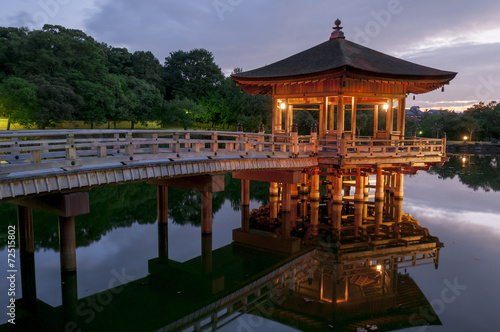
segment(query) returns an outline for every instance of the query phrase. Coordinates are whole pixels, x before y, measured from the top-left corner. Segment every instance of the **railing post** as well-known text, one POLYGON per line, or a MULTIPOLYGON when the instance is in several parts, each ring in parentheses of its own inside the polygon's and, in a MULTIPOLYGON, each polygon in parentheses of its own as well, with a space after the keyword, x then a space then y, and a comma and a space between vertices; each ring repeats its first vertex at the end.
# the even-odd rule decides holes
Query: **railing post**
POLYGON ((125 152, 126 155, 131 157, 131 161, 132 160, 134 153, 134 149, 132 133, 130 132, 129 131, 126 135, 125 152))
POLYGON ((215 153, 217 153, 218 149, 218 145, 217 138, 218 137, 217 132, 213 132, 215 133, 212 133, 212 137, 211 138, 213 142, 211 144, 212 146, 211 151, 215 153))
POLYGON ((292 125, 292 134, 291 132, 293 146, 292 147, 292 154, 294 157, 298 156, 299 152, 298 139, 298 130, 297 125, 298 124, 294 123, 292 125))
POLYGON ((152 143, 154 143, 150 145, 150 153, 153 154, 158 154, 158 151, 159 147, 157 143, 158 139, 158 134, 152 134, 152 143))
MULTIPOLYGON (((114 134, 113 136, 115 141, 118 142, 119 142, 120 138, 120 135, 118 134, 114 134)), ((115 151, 116 149, 118 154, 120 147, 120 145, 114 145, 113 148, 115 151)))
POLYGON ((174 142, 172 144, 171 149, 172 147, 172 152, 178 154, 180 153, 179 133, 175 133, 172 135, 172 139, 174 142))
POLYGON ((73 133, 67 135, 66 148, 66 159, 68 160, 75 161, 76 159, 76 152, 74 134, 71 134, 73 133))
POLYGON ((261 123, 259 126, 259 133, 258 140, 256 141, 260 142, 258 144, 257 151, 262 152, 264 148, 265 136, 264 138, 265 131, 264 124, 261 123))
POLYGON ((190 133, 185 133, 184 138, 187 141, 189 141, 184 144, 184 146, 189 152, 192 146, 190 142, 189 143, 190 139, 190 133))

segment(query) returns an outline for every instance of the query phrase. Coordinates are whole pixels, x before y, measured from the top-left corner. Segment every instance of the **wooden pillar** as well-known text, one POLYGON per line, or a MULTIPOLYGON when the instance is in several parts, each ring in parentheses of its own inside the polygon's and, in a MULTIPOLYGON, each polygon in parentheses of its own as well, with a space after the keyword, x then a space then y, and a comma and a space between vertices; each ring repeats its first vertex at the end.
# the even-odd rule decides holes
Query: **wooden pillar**
POLYGON ((75 217, 73 216, 67 217, 59 216, 59 233, 60 255, 60 268, 62 273, 67 272, 76 272, 76 248, 75 225, 75 217))
POLYGON ((374 134, 373 135, 375 139, 377 137, 378 127, 379 109, 380 106, 378 105, 374 105, 374 131, 373 129, 374 134))
POLYGON ((390 136, 393 130, 393 100, 391 97, 388 102, 388 106, 389 106, 386 113, 386 128, 387 138, 390 139, 390 136))
POLYGON ((314 175, 312 175, 310 199, 311 217, 311 232, 313 236, 318 236, 319 211, 319 202, 320 198, 319 185, 319 175, 316 171, 314 175))
POLYGON ((302 218, 302 221, 305 221, 307 217, 308 212, 307 203, 309 191, 308 180, 308 174, 306 173, 302 173, 302 177, 300 191, 300 195, 301 203, 300 208, 301 212, 300 214, 302 218))
POLYGON ((290 225, 291 229, 296 228, 298 209, 298 201, 299 199, 298 186, 297 184, 293 184, 292 186, 291 184, 291 210, 290 225))
POLYGON ((286 125, 286 133, 287 135, 291 135, 292 131, 293 117, 293 105, 287 105, 286 120, 285 127, 286 125))
POLYGON ((77 279, 77 275, 76 270, 72 272, 61 273, 61 283, 62 305, 64 323, 64 327, 75 326, 78 319, 78 296, 77 279))
POLYGON ((212 232, 212 192, 201 191, 201 195, 202 215, 202 233, 205 234, 211 234, 212 232))
POLYGON ((369 176, 365 176, 365 181, 363 190, 364 196, 363 216, 363 222, 367 222, 368 212, 369 193, 369 176))
POLYGON ((333 102, 329 102, 331 101, 328 99, 327 100, 327 107, 330 106, 330 125, 329 129, 331 133, 332 132, 334 131, 334 117, 335 111, 333 102))
POLYGON ((405 117, 406 113, 405 112, 406 102, 406 98, 402 97, 404 98, 399 99, 398 106, 398 125, 397 129, 400 133, 400 139, 404 139, 405 135, 405 117))
POLYGON ((278 183, 274 182, 271 182, 270 185, 269 200, 270 198, 270 217, 271 221, 272 221, 277 218, 278 212, 278 193, 279 195, 278 183))
POLYGON ((318 135, 320 139, 324 139, 325 138, 326 124, 327 120, 324 115, 324 104, 320 104, 319 113, 319 129, 318 127, 319 132, 318 135))
POLYGON ((201 257, 202 263, 202 270, 203 274, 207 275, 212 273, 212 234, 202 234, 202 253, 201 257))
POLYGON ((404 181, 404 174, 402 173, 397 173, 395 176, 396 184, 395 182, 394 201, 394 219, 395 223, 399 225, 401 223, 402 219, 403 212, 402 208, 403 204, 403 197, 404 193, 403 189, 404 181))
POLYGON ((27 310, 33 310, 36 305, 36 282, 35 273, 34 244, 33 221, 32 210, 31 208, 18 205, 18 225, 19 247, 22 293, 24 304, 27 310))
POLYGON ((377 172, 376 186, 375 199, 375 235, 380 235, 380 228, 382 223, 383 217, 384 194, 384 185, 385 177, 383 173, 383 169, 378 167, 377 172))
POLYGON ((342 136, 343 131, 344 133, 345 113, 343 95, 339 95, 338 97, 337 110, 337 137, 340 139, 342 136))
POLYGON ((355 210, 354 223, 355 237, 359 237, 359 228, 362 224, 363 215, 364 197, 364 190, 365 180, 359 168, 356 177, 356 187, 354 197, 354 204, 355 210))
POLYGON ((357 110, 357 99, 356 97, 352 97, 352 101, 351 118, 351 125, 352 139, 354 139, 356 135, 356 128, 357 110))
POLYGON ((249 212, 250 190, 250 180, 242 179, 241 182, 241 205, 242 203, 241 212, 241 230, 245 232, 249 232, 249 212))
POLYGON ((158 251, 160 262, 164 263, 168 262, 168 187, 163 185, 157 185, 157 205, 158 227, 158 251))
POLYGON ((291 211, 291 185, 287 183, 283 183, 282 186, 283 190, 282 197, 282 225, 281 229, 282 235, 285 239, 290 237, 290 233, 291 225, 290 227, 291 211))

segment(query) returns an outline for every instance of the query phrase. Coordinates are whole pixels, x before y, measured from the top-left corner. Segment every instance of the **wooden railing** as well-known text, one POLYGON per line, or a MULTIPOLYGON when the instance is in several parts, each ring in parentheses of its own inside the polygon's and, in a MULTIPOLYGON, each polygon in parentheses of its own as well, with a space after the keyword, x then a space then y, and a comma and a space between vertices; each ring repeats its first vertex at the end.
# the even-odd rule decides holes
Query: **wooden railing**
POLYGON ((353 139, 325 140, 318 140, 318 152, 324 156, 336 158, 343 157, 341 158, 398 157, 402 157, 439 156, 445 156, 446 152, 446 138, 440 139, 416 138, 400 139, 390 140, 374 139, 370 137, 364 137, 353 139))
POLYGON ((72 170, 86 166, 118 163, 125 164, 150 161, 165 160, 175 161, 193 158, 227 158, 264 157, 298 158, 319 155, 325 157, 337 158, 423 156, 445 156, 445 139, 428 139, 380 140, 369 138, 318 140, 316 132, 306 136, 299 136, 294 132, 290 136, 259 133, 203 131, 97 130, 45 130, 43 131, 12 131, 0 132, 0 176, 12 173, 56 169, 72 170))
POLYGON ((0 174, 41 170, 53 168, 76 169, 86 165, 117 163, 127 164, 135 162, 158 160, 168 160, 173 161, 191 158, 250 157, 264 156, 271 157, 308 157, 314 153, 315 142, 306 136, 299 138, 296 132, 291 136, 257 133, 202 131, 158 131, 136 130, 132 131, 120 130, 49 130, 47 131, 16 131, 0 133, 0 174))

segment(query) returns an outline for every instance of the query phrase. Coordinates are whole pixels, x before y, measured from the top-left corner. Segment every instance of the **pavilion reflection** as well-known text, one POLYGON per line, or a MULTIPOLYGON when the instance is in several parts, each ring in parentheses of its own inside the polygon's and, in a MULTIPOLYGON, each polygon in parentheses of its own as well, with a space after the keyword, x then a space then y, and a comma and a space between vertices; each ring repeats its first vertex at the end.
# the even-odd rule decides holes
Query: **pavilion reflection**
MULTIPOLYGON (((329 325, 347 329, 365 325, 376 325, 386 330, 440 322, 429 303, 411 277, 401 273, 403 269, 429 264, 438 265, 441 244, 437 238, 429 236, 428 231, 412 220, 415 227, 402 227, 397 238, 345 243, 321 239, 315 242, 305 241, 299 253, 289 254, 269 251, 234 243, 212 251, 212 235, 202 234, 202 254, 183 263, 169 259, 163 241, 159 242, 159 257, 148 261, 149 273, 147 277, 122 284, 84 298, 77 298, 76 273, 61 273, 62 305, 54 308, 37 299, 18 299, 20 314, 14 330, 35 329, 39 331, 107 331, 114 330, 137 331, 185 331, 215 330, 227 324, 241 324, 241 314, 251 313, 304 330, 313 328, 327 329, 329 325)), ((166 232, 159 232, 159 237, 166 236, 166 232)), ((5 324, 0 330, 9 330, 5 324)))

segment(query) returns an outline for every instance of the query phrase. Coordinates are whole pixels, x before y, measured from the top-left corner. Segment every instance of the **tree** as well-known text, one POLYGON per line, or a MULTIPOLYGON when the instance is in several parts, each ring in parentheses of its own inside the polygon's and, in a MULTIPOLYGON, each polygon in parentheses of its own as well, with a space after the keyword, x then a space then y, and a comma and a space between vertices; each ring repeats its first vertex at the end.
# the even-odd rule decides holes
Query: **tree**
POLYGON ((127 78, 127 85, 126 100, 128 107, 127 120, 131 121, 131 129, 133 129, 135 123, 140 122, 144 124, 153 119, 153 115, 155 114, 157 109, 161 107, 163 98, 159 89, 143 80, 131 76, 127 78))
POLYGON ((77 113, 84 104, 82 97, 74 92, 73 88, 62 78, 51 78, 48 80, 40 76, 34 76, 29 78, 30 82, 37 86, 37 102, 38 106, 36 111, 31 116, 31 120, 40 128, 54 126, 56 122, 68 121, 72 121, 77 113))
POLYGON ((192 100, 185 98, 181 98, 177 97, 173 99, 164 102, 162 107, 157 110, 155 118, 158 123, 163 127, 167 126, 167 124, 180 124, 186 131, 190 125, 191 127, 199 113, 205 113, 202 107, 192 100))
POLYGON ((166 99, 172 99, 176 97, 192 99, 196 101, 208 96, 224 80, 224 76, 221 70, 215 63, 212 53, 204 49, 194 49, 188 52, 182 51, 171 52, 169 57, 166 56, 164 70, 164 80, 166 88, 166 99))
POLYGON ((10 130, 10 126, 11 122, 18 123, 29 126, 29 125, 33 124, 33 116, 37 107, 37 87, 24 79, 15 76, 5 79, 0 86, 0 114, 3 116, 8 118, 7 130, 10 130))
POLYGON ((88 81, 77 81, 76 84, 78 94, 84 98, 85 103, 78 115, 77 119, 82 120, 93 128, 94 124, 104 124, 107 120, 107 115, 114 111, 115 101, 113 91, 103 84, 95 83, 88 81))
POLYGON ((480 127, 479 124, 479 120, 472 114, 468 113, 464 113, 462 117, 462 126, 464 129, 468 134, 469 140, 471 141, 473 137, 473 134, 478 131, 480 127))

